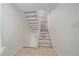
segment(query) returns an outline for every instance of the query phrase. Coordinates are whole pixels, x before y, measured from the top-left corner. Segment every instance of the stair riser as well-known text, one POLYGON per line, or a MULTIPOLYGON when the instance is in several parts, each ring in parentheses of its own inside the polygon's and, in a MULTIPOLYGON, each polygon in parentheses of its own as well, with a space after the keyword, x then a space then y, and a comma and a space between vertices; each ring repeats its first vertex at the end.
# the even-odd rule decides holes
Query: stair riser
POLYGON ((38 16, 36 11, 27 11, 29 12, 24 12, 25 18, 28 22, 29 26, 31 26, 32 30, 38 30, 39 28, 38 16))

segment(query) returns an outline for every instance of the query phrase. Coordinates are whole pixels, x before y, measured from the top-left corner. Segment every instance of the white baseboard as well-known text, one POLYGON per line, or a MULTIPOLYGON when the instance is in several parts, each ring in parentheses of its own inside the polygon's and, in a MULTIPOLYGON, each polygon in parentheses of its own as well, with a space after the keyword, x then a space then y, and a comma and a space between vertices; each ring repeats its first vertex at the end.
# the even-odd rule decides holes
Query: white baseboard
POLYGON ((5 47, 0 47, 0 56, 3 51, 4 51, 5 47))

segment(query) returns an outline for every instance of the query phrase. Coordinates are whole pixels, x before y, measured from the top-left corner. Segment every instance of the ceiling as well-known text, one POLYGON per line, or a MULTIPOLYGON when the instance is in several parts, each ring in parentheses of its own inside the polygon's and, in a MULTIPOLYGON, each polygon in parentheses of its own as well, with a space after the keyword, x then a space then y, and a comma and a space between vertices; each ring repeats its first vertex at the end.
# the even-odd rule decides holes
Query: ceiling
POLYGON ((25 12, 26 11, 35 11, 44 10, 45 11, 46 10, 47 11, 55 8, 57 5, 56 3, 16 3, 17 8, 18 7, 25 12))

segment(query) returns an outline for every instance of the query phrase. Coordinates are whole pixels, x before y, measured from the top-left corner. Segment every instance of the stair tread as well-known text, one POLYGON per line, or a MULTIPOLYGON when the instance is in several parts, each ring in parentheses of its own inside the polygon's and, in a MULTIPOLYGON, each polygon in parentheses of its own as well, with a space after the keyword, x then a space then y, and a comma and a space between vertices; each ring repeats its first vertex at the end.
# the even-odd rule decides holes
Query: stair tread
POLYGON ((28 21, 38 21, 38 19, 25 19, 28 21))
POLYGON ((38 45, 41 46, 53 46, 51 45, 38 45))
POLYGON ((39 42, 41 44, 50 45, 52 43, 48 42, 50 43, 39 42))
POLYGON ((25 17, 29 18, 30 17, 37 17, 37 15, 25 15, 25 17))
POLYGON ((29 13, 27 14, 28 13, 24 14, 25 16, 30 15, 28 16, 33 15, 37 15, 37 13, 29 13))
POLYGON ((51 37, 48 35, 40 35, 40 37, 51 37))
POLYGON ((38 22, 29 22, 29 24, 38 24, 38 22))
POLYGON ((37 12, 35 11, 27 11, 29 12, 24 12, 24 14, 32 14, 37 12))
POLYGON ((38 19, 35 17, 31 18, 26 18, 29 19, 38 19))
POLYGON ((38 38, 42 38, 41 39, 43 38, 46 39, 50 39, 50 36, 41 36, 38 38))
POLYGON ((39 39, 39 41, 45 42, 49 42, 51 40, 49 39, 39 39))

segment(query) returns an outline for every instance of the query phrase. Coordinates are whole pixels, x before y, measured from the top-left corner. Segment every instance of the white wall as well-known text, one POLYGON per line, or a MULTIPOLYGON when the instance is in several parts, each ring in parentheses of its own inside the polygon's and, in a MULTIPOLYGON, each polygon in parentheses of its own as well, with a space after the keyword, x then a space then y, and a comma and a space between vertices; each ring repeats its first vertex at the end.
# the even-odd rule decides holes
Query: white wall
POLYGON ((3 4, 2 8, 3 6, 3 15, 2 13, 3 19, 3 32, 2 45, 6 47, 6 48, 2 54, 3 55, 14 55, 24 44, 24 40, 28 39, 27 38, 27 37, 24 36, 29 33, 26 33, 27 30, 28 32, 28 27, 26 23, 25 25, 25 21, 24 17, 23 12, 14 5, 12 4, 3 4))
POLYGON ((32 30, 31 26, 29 24, 27 20, 27 19, 25 21, 26 22, 25 40, 24 40, 24 45, 25 47, 35 47, 38 46, 39 33, 38 33, 38 30, 36 31, 36 30, 32 30), (28 26, 29 26, 29 27, 28 26), (27 27, 28 27, 28 28, 27 27))
POLYGON ((0 5, 0 48, 1 46, 1 3, 0 5))
POLYGON ((5 47, 2 46, 2 14, 1 16, 2 12, 2 4, 0 4, 0 56, 3 51, 4 51, 5 47))
POLYGON ((3 13, 2 15, 3 17, 2 21, 3 19, 3 24, 2 25, 3 29, 2 38, 2 45, 6 47, 7 48, 3 51, 2 55, 15 55, 17 51, 18 51, 24 46, 32 47, 36 47, 38 43, 38 33, 36 31, 30 30, 32 29, 28 26, 28 22, 25 20, 23 12, 13 4, 2 4, 3 10, 2 14, 3 13))
POLYGON ((28 39, 24 40, 24 45, 25 47, 37 47, 38 46, 38 43, 39 41, 38 41, 39 40, 39 33, 37 31, 30 30, 29 32, 26 32, 26 35, 25 36, 28 39), (27 34, 28 33, 28 34, 27 34))
POLYGON ((24 12, 28 11, 37 10, 35 11, 43 10, 47 10, 45 11, 55 8, 57 4, 55 3, 49 3, 51 4, 47 3, 18 3, 20 4, 16 3, 16 7, 17 6, 23 10, 24 12))
POLYGON ((48 23, 50 31, 52 34, 52 38, 55 40, 56 46, 57 51, 58 55, 79 55, 79 4, 60 4, 55 8, 57 9, 52 10, 52 11, 48 18, 48 23))

